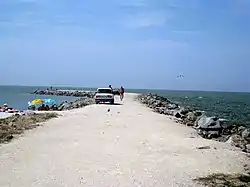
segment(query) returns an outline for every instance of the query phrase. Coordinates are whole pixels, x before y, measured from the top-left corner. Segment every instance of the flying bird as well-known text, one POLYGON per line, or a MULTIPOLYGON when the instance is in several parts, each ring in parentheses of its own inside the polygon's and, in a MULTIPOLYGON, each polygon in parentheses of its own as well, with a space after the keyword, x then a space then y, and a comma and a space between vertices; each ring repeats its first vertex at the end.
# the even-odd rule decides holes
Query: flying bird
POLYGON ((181 74, 176 77, 178 78, 184 78, 184 75, 181 74))

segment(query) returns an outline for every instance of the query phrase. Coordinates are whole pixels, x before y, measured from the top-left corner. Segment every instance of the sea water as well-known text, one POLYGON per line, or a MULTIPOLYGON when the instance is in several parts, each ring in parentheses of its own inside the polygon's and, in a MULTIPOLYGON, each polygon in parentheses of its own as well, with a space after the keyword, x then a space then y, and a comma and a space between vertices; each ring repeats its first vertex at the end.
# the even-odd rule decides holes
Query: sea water
POLYGON ((77 99, 76 97, 64 96, 58 96, 48 95, 50 96, 44 95, 39 95, 31 94, 34 90, 41 89, 39 90, 46 89, 46 87, 42 87, 20 86, 0 86, 0 106, 1 106, 5 103, 7 103, 9 107, 20 110, 24 110, 28 108, 28 102, 33 100, 36 99, 42 99, 49 98, 53 99, 59 104, 64 101, 73 101, 77 99))

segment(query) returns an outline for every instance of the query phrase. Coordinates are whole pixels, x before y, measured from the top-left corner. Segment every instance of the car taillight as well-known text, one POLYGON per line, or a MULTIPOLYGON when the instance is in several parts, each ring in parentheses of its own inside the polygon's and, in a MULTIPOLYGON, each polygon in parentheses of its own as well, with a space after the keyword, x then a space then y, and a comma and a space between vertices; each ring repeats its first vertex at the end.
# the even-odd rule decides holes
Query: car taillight
POLYGON ((99 94, 98 96, 97 94, 96 98, 100 98, 99 94))
POLYGON ((112 98, 112 96, 110 95, 108 95, 108 98, 112 98))

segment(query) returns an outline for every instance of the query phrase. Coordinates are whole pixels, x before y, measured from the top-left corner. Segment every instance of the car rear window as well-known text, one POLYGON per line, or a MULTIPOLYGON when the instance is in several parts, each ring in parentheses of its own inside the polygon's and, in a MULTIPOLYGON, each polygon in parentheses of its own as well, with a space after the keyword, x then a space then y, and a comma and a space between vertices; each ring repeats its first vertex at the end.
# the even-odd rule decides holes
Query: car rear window
POLYGON ((111 89, 110 89, 98 89, 97 93, 110 93, 111 95, 112 91, 111 89))

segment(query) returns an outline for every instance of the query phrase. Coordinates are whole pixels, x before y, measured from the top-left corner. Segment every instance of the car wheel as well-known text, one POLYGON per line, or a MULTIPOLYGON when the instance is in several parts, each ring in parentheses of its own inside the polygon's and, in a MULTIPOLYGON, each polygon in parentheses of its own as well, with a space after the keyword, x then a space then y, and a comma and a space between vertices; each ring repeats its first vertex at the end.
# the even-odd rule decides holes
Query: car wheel
POLYGON ((114 104, 114 100, 110 100, 112 101, 109 103, 114 104))
POLYGON ((97 101, 94 103, 99 104, 99 102, 97 101))

